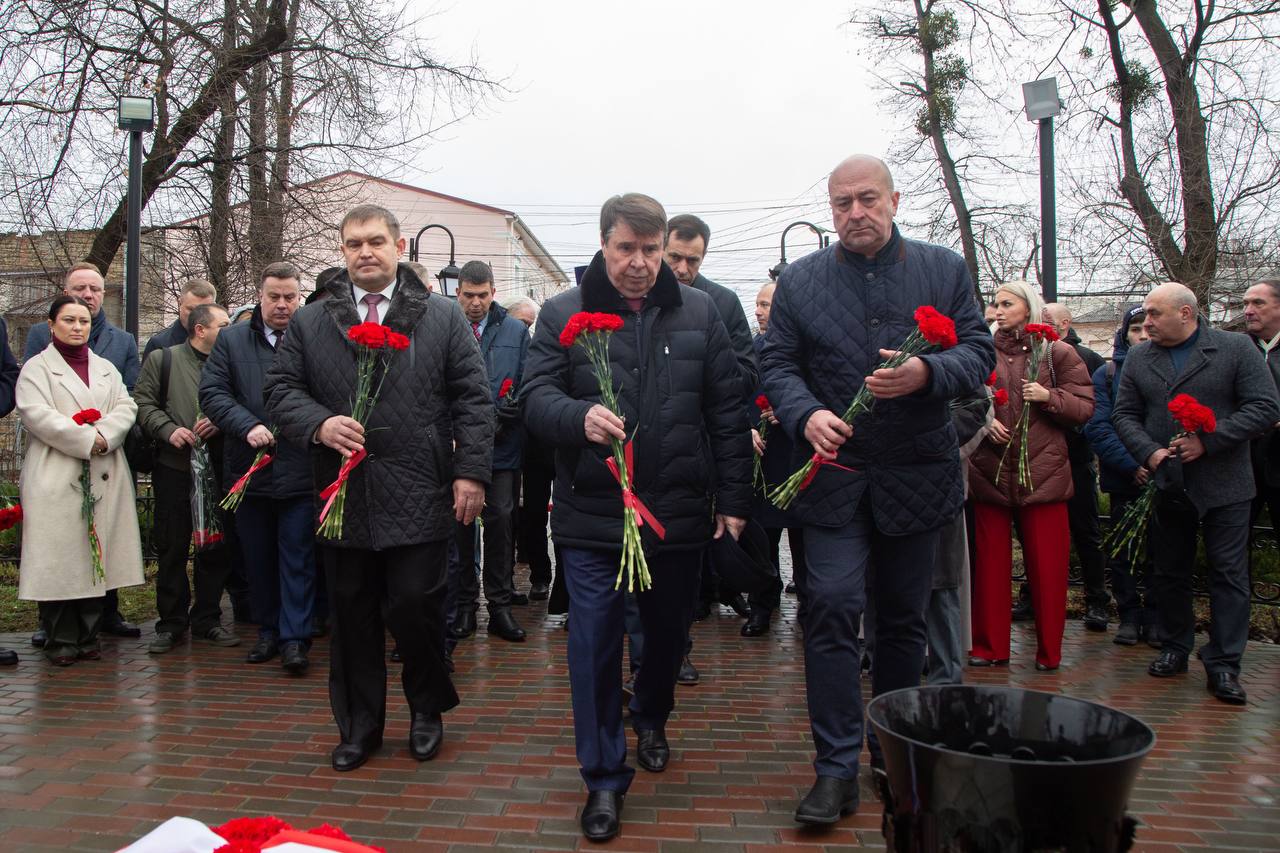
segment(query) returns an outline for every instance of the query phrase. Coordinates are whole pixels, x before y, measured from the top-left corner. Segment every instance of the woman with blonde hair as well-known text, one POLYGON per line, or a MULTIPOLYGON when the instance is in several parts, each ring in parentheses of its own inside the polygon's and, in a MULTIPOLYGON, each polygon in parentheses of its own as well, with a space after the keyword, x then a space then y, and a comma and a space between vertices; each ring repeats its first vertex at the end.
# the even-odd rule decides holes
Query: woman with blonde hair
POLYGON ((1005 665, 1010 658, 1012 546, 1012 525, 1015 515, 1021 531, 1024 561, 1035 613, 1037 641, 1036 669, 1057 670, 1061 659, 1061 643, 1065 620, 1069 546, 1067 501, 1074 494, 1065 433, 1088 421, 1094 408, 1093 387, 1086 368, 1072 346, 1048 341, 1038 343, 1026 328, 1042 321, 1044 303, 1034 288, 1024 280, 1002 284, 994 294, 997 401, 994 421, 970 461, 970 490, 974 501, 976 562, 973 573, 973 636, 971 666, 1005 665), (1020 477, 1019 460, 1023 456, 1022 433, 1018 424, 1025 402, 1029 404, 1025 454, 1029 477, 1020 477), (1034 347, 1047 348, 1034 376, 1027 376, 1034 347))
POLYGON ((65 295, 55 298, 49 311, 50 345, 26 361, 16 386, 16 407, 30 439, 19 479, 23 521, 18 598, 40 602, 40 627, 48 633, 44 655, 58 667, 100 658, 98 639, 104 591, 143 583, 143 568, 132 476, 121 447, 138 411, 114 365, 90 350, 87 343, 92 321, 89 305, 77 297, 65 295), (84 508, 91 501, 93 526, 101 551, 102 576, 95 570, 89 526, 84 508), (94 409, 97 417, 84 415, 94 409))

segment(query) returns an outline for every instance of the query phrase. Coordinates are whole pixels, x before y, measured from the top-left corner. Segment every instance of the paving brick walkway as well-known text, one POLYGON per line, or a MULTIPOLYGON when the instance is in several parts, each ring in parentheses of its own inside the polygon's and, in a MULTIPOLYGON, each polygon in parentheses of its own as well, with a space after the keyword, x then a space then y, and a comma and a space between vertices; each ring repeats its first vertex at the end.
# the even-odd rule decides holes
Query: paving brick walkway
MULTIPOLYGON (((16 635, 0 636, 0 644, 22 650, 19 667, 0 669, 0 849, 7 851, 113 851, 175 814, 217 823, 236 815, 271 813, 303 826, 329 821, 392 852, 426 850, 527 850, 584 848, 575 819, 584 795, 574 759, 563 631, 536 605, 517 609, 530 634, 526 644, 509 644, 482 633, 459 647, 457 681, 464 705, 446 717, 446 742, 437 760, 421 765, 407 756, 407 713, 392 664, 387 744, 367 766, 347 775, 332 772, 328 756, 336 737, 327 706, 327 642, 318 640, 309 677, 287 678, 275 663, 253 667, 242 663, 246 648, 182 647, 165 656, 150 657, 143 641, 108 641, 103 661, 53 669, 16 635)), ((811 780, 811 749, 804 703, 801 648, 790 598, 772 634, 750 641, 739 636, 740 621, 726 611, 696 625, 694 659, 704 674, 700 686, 680 688, 672 726, 673 759, 665 775, 639 773, 625 805, 623 834, 609 849, 651 851, 760 851, 783 846, 835 849, 882 845, 878 807, 864 778, 862 810, 822 836, 797 832, 790 813, 811 780)), ((1159 742, 1144 766, 1130 810, 1142 820, 1137 849, 1148 851, 1223 849, 1280 850, 1280 648, 1250 643, 1243 680, 1252 702, 1241 710, 1209 698, 1199 674, 1159 681, 1144 674, 1153 653, 1144 646, 1124 649, 1074 623, 1069 625, 1062 671, 1051 675, 1033 671, 1034 639, 1026 626, 1015 626, 1014 665, 1006 670, 968 670, 973 681, 1063 691, 1135 713, 1158 730, 1159 742)))

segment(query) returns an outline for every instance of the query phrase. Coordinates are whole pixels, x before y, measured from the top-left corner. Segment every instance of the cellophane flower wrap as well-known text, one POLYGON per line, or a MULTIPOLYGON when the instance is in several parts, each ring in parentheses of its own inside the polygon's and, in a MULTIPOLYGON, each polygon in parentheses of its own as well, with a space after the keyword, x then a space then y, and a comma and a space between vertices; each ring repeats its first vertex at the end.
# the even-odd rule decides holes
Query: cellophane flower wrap
MULTIPOLYGON (((1017 446, 1017 483, 1029 491, 1034 489, 1030 471, 1028 452, 1029 427, 1031 403, 1024 398, 1022 408, 1018 419, 1013 428, 1011 440, 1006 446, 997 468, 996 477, 998 481, 1010 451, 1017 446)), ((1026 381, 1038 382, 1039 371, 1044 359, 1050 356, 1052 344, 1060 338, 1053 326, 1046 324, 1028 323, 1024 329, 1030 347, 1025 374, 1026 381)), ((1007 389, 1005 395, 1006 403, 1008 394, 1007 389)))
MULTIPOLYGON (((902 366, 911 358, 930 351, 953 348, 958 341, 953 320, 931 306, 925 305, 917 308, 913 315, 917 325, 903 342, 893 356, 881 363, 876 369, 895 369, 902 366)), ((803 466, 769 494, 770 500, 780 509, 788 509, 798 494, 809 486, 821 467, 830 466, 845 470, 852 470, 825 459, 816 451, 803 466)), ((840 418, 851 427, 858 416, 873 411, 876 399, 864 383, 840 418)))
MULTIPOLYGON (((610 437, 612 458, 606 463, 621 488, 623 504, 623 547, 615 589, 620 588, 625 577, 627 592, 641 591, 652 587, 639 529, 642 524, 648 523, 660 538, 665 535, 663 529, 634 494, 631 466, 632 444, 610 437)), ((614 313, 579 312, 570 317, 559 338, 560 344, 568 350, 576 345, 582 347, 588 356, 599 387, 601 404, 621 419, 622 413, 614 387, 609 351, 609 340, 612 333, 623 328, 623 319, 614 313)))
MULTIPOLYGON (((91 555, 92 575, 94 584, 101 580, 105 582, 105 575, 101 543, 96 530, 95 513, 95 506, 99 498, 93 495, 92 487, 91 464, 90 460, 83 460, 80 477, 76 486, 81 496, 81 515, 87 526, 87 535, 91 555)), ((90 408, 78 412, 71 417, 77 425, 93 425, 103 417, 99 410, 90 408)))
MULTIPOLYGON (((755 400, 755 405, 759 409, 760 415, 756 430, 763 441, 766 437, 769 424, 767 413, 771 411, 771 406, 765 394, 760 394, 755 400)), ((753 456, 753 489, 758 490, 764 493, 767 489, 767 485, 764 480, 762 461, 762 455, 756 452, 753 456)))
MULTIPOLYGON (((218 507, 217 484, 210 451, 206 440, 198 438, 190 451, 191 485, 190 499, 192 522, 192 543, 197 551, 210 549, 220 546, 224 539, 218 507)), ((204 416, 197 411, 197 420, 204 416)))
MULTIPOLYGON (((1123 555, 1131 563, 1146 552, 1147 529, 1154 504, 1156 486, 1153 472, 1137 498, 1129 503, 1121 517, 1113 523, 1103 541, 1104 550, 1112 557, 1123 555)), ((1170 441, 1199 432, 1207 434, 1216 431, 1216 416, 1210 408, 1201 404, 1191 395, 1183 393, 1175 396, 1168 404, 1168 410, 1181 429, 1170 441)))
MULTIPOLYGON (((382 324, 364 322, 348 328, 348 337, 357 347, 357 382, 350 417, 365 427, 378 399, 394 353, 409 348, 410 338, 382 324)), ((320 513, 320 523, 317 533, 321 537, 337 539, 342 536, 348 480, 351 472, 366 457, 366 451, 362 448, 343 461, 336 480, 321 492, 320 497, 326 501, 320 513)))
MULTIPOLYGON (((285 841, 306 845, 308 836, 315 838, 326 838, 355 843, 353 839, 340 828, 326 823, 306 831, 295 830, 289 823, 273 816, 259 817, 238 817, 210 829, 217 835, 222 837, 227 843, 214 849, 213 853, 258 853, 271 841, 281 842, 285 841)), ((384 848, 372 846, 366 848, 377 853, 385 853, 384 848)))
POLYGON ((254 474, 271 464, 274 458, 271 452, 277 437, 277 431, 272 429, 273 443, 259 449, 248 469, 230 488, 220 504, 222 509, 229 512, 234 512, 243 500, 249 484, 254 474))

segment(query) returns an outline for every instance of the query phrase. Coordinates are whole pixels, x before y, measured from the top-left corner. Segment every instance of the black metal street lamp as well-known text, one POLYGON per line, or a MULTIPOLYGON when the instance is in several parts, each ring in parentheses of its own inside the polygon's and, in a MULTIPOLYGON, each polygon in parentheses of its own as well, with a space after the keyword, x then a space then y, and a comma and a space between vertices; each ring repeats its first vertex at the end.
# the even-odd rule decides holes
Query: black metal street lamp
POLYGON ((450 244, 450 259, 448 265, 439 271, 436 276, 439 283, 442 295, 456 298, 460 279, 460 270, 455 263, 455 239, 450 229, 441 224, 429 224, 418 231, 416 236, 410 242, 409 252, 410 260, 414 262, 418 261, 420 244, 423 234, 430 229, 437 228, 443 231, 449 236, 450 244))
POLYGON ((1056 217, 1053 134, 1053 118, 1061 112, 1062 103, 1058 95, 1056 76, 1022 84, 1025 107, 1028 120, 1039 122, 1039 143, 1041 184, 1042 264, 1041 276, 1043 297, 1047 303, 1057 301, 1056 217))
POLYGON ((118 128, 130 133, 127 199, 125 285, 125 329, 136 338, 139 330, 140 248, 140 221, 142 202, 142 134, 154 130, 154 98, 120 96, 118 104, 118 128))
POLYGON ((819 250, 829 244, 829 238, 825 238, 824 229, 807 221, 796 221, 787 226, 782 233, 780 251, 780 262, 769 270, 770 279, 776 281, 782 272, 788 265, 786 254, 786 239, 788 231, 798 226, 806 226, 817 235, 819 250))

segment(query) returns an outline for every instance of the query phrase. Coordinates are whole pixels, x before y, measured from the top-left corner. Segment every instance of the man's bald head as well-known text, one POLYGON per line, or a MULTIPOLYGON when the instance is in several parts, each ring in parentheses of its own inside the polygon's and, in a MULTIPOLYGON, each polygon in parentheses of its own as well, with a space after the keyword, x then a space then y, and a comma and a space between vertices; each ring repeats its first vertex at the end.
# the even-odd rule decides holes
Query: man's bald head
POLYGON ((1070 311, 1064 304, 1055 302, 1046 304, 1043 310, 1043 320, 1053 326, 1061 338, 1065 337, 1071 327, 1072 317, 1070 311))
POLYGON ((859 154, 847 158, 835 167, 829 178, 829 197, 832 210, 834 227, 843 248, 849 252, 872 258, 893 238, 893 218, 897 211, 899 195, 894 189, 892 176, 886 164, 875 156, 859 154))
POLYGON ((1176 282, 1166 282, 1155 287, 1144 301, 1145 316, 1144 327, 1151 341, 1160 346, 1173 347, 1187 340, 1198 328, 1198 303, 1194 292, 1184 285, 1176 282))

